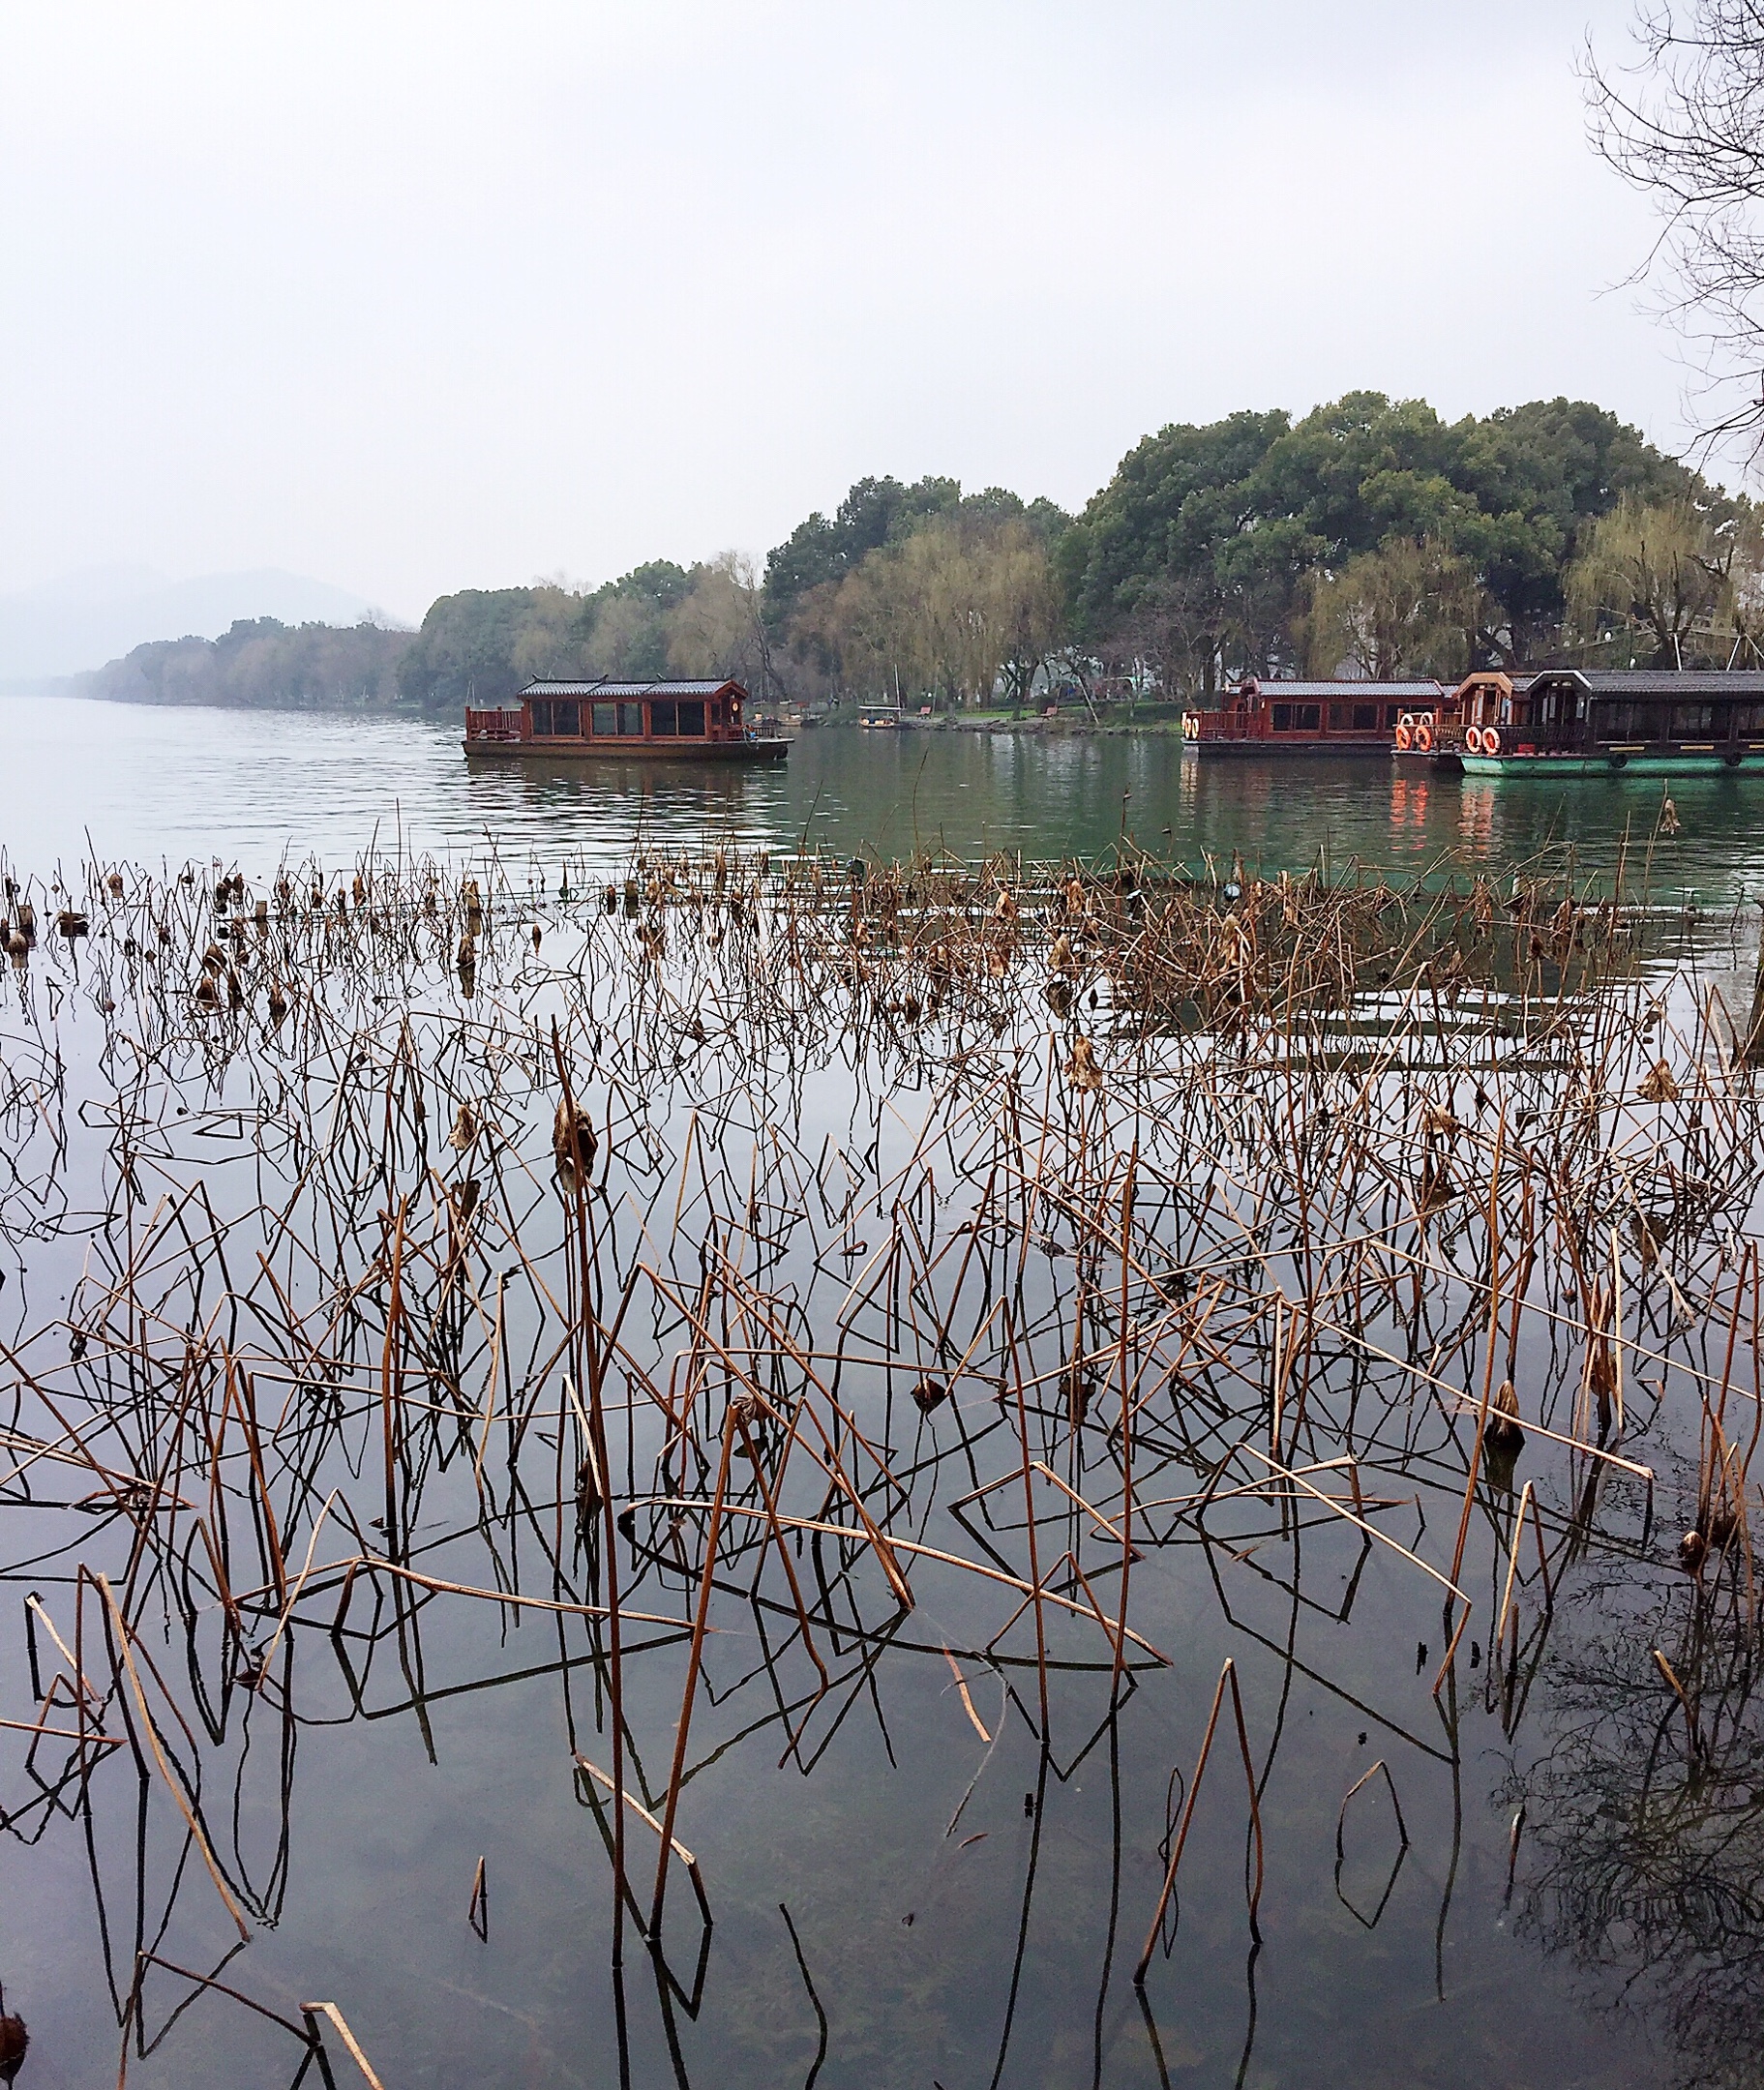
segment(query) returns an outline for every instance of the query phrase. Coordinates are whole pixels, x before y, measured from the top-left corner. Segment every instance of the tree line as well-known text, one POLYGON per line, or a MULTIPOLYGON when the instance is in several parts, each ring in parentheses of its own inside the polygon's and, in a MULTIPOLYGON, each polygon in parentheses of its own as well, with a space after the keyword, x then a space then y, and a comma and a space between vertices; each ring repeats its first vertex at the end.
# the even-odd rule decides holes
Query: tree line
POLYGON ((216 640, 144 645, 91 679, 98 694, 167 702, 395 703, 437 716, 506 701, 533 676, 733 675, 765 705, 860 701, 1019 708, 1062 694, 1098 705, 1122 693, 1187 703, 1247 674, 1460 675, 1475 666, 1764 664, 1764 525, 1749 502, 1712 484, 1598 405, 1556 399, 1446 423, 1425 403, 1360 391, 1301 417, 1245 410, 1206 426, 1171 425, 1139 442, 1079 515, 996 488, 967 495, 954 478, 862 479, 830 515, 813 513, 760 563, 733 552, 690 569, 658 559, 590 591, 555 582, 440 597, 414 633, 254 622, 216 640))

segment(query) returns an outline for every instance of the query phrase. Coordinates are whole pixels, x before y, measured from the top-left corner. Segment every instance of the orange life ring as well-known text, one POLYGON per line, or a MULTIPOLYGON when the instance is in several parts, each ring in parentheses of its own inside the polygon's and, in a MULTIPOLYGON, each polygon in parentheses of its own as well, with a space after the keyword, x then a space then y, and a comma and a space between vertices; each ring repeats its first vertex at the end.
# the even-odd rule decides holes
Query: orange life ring
POLYGON ((1471 725, 1465 729, 1464 741, 1466 751, 1473 754, 1480 754, 1481 747, 1481 732, 1479 726, 1471 725))
POLYGON ((1420 752, 1430 752, 1433 744, 1432 727, 1428 720, 1424 719, 1418 724, 1415 733, 1415 745, 1420 752))
POLYGON ((1412 732, 1406 718, 1396 726, 1395 732, 1395 745, 1399 751, 1408 751, 1412 742, 1412 732))
POLYGON ((1501 753, 1501 737, 1497 728, 1491 726, 1483 730, 1481 736, 1481 751, 1485 756, 1498 757, 1501 753))

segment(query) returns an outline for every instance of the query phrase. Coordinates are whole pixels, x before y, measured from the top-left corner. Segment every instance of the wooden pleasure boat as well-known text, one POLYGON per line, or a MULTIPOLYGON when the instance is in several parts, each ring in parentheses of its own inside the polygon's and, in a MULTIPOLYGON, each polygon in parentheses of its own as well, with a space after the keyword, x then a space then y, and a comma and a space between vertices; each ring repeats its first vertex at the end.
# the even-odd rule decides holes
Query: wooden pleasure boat
POLYGON ((1463 713, 1460 758, 1464 773, 1474 776, 1570 776, 1621 772, 1648 775, 1764 771, 1764 672, 1561 669, 1517 675, 1485 672, 1469 677, 1460 690, 1463 713))
POLYGON ((789 739, 779 736, 762 737, 747 723, 748 692, 734 679, 705 679, 665 681, 539 679, 523 688, 514 708, 466 709, 463 748, 466 755, 501 758, 728 761, 780 761, 789 754, 789 739))

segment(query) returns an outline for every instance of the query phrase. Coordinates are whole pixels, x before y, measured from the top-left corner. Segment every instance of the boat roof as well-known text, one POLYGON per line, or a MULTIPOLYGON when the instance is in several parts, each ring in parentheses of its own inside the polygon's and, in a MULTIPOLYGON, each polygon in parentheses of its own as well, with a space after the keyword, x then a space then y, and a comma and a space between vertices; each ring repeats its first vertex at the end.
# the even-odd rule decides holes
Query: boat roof
POLYGON ((1300 698, 1376 700, 1380 699, 1437 698, 1444 694, 1443 686, 1432 678, 1376 681, 1356 678, 1301 679, 1279 679, 1249 677, 1240 686, 1246 692, 1255 692, 1280 700, 1300 698))
POLYGON ((519 692, 523 699, 565 697, 617 699, 708 697, 733 689, 745 696, 743 686, 730 677, 647 680, 536 678, 519 692))
POLYGON ((1529 671, 1490 669, 1472 672, 1459 686, 1460 692, 1473 686, 1503 682, 1507 683, 1514 694, 1524 694, 1544 671, 1529 671))
POLYGON ((1571 681, 1596 696, 1764 696, 1764 672, 1720 670, 1633 670, 1562 669, 1537 671, 1532 679, 1535 684, 1545 680, 1571 681))

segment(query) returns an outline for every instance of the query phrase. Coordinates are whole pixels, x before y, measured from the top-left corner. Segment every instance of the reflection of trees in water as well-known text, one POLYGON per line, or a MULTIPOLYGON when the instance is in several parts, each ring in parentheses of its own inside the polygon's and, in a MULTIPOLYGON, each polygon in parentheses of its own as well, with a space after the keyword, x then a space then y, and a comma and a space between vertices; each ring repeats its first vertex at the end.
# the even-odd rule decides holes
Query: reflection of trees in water
POLYGON ((1601 1630, 1558 1637, 1546 1668, 1554 1747, 1509 1789, 1524 1808, 1533 1863, 1521 1866, 1522 1896, 1517 1929, 1592 1976, 1617 1979, 1621 2006, 1643 2012, 1661 2036, 1675 2084, 1764 2085, 1764 1717, 1751 1692, 1758 1643, 1745 1596, 1745 1568, 1735 1562, 1693 1588, 1689 1580, 1660 1589, 1645 1611, 1633 1602, 1646 1590, 1631 1584, 1627 1617, 1622 1581, 1579 1592, 1578 1615, 1610 1621, 1601 1630), (1685 1692, 1680 1701, 1656 1657, 1659 1649, 1685 1692))

